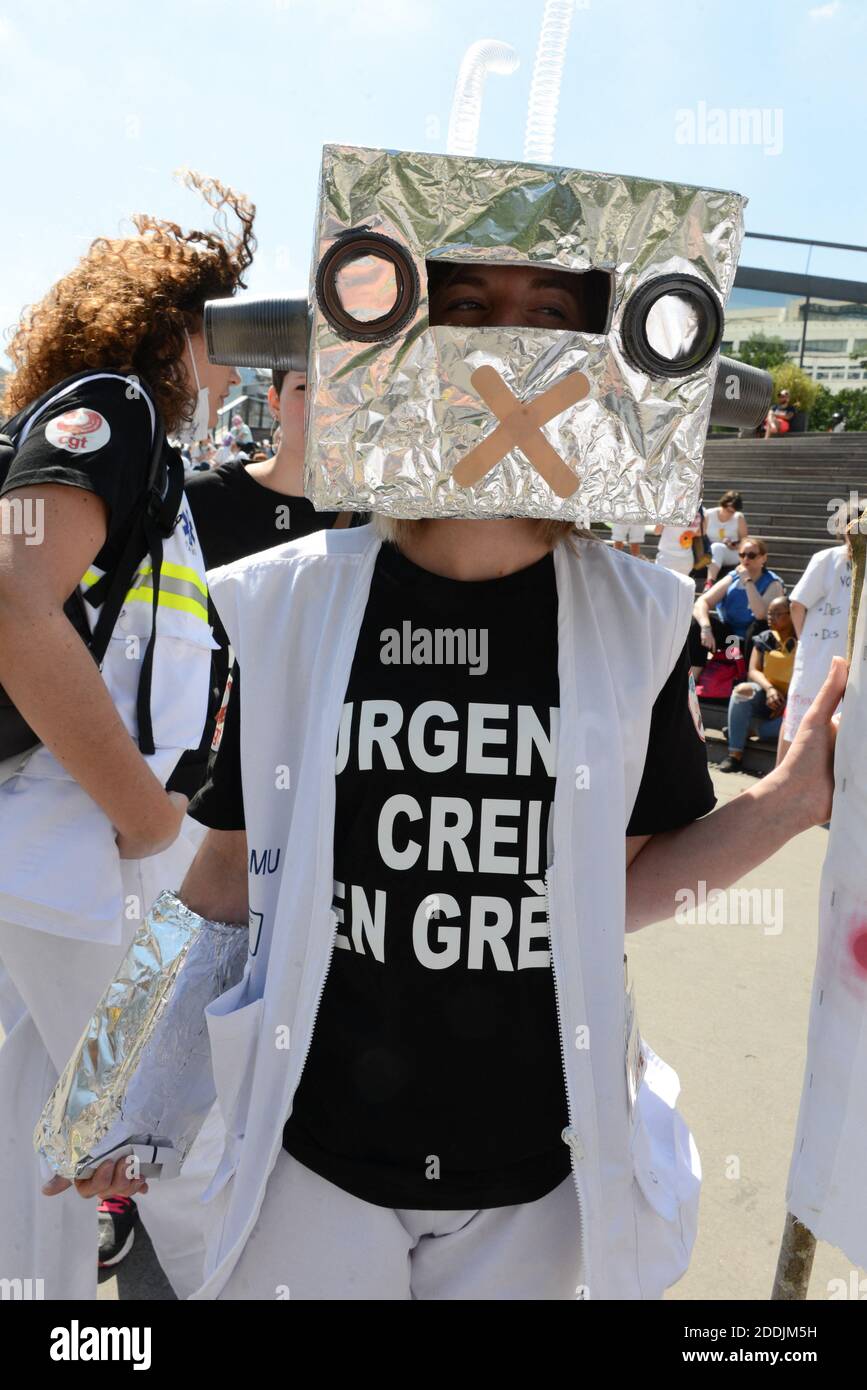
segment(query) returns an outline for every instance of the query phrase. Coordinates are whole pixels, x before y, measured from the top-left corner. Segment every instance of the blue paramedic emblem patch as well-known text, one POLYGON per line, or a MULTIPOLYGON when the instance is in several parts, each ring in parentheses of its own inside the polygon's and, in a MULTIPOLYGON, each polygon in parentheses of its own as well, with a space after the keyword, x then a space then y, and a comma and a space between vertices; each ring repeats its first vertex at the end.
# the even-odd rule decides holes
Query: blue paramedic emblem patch
POLYGON ((191 517, 185 505, 179 512, 175 527, 180 526, 183 532, 188 548, 191 552, 195 552, 197 548, 197 540, 191 517))

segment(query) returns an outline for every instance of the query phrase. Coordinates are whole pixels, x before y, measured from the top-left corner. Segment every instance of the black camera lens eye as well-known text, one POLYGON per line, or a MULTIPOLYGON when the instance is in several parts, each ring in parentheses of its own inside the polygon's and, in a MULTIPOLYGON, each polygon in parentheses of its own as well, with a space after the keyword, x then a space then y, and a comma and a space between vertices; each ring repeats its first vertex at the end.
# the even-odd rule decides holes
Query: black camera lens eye
POLYGON ((718 349, 723 333, 723 314, 719 301, 703 281, 688 275, 669 275, 659 277, 642 285, 627 303, 622 322, 622 334, 624 349, 634 365, 651 376, 674 377, 690 375, 706 365, 718 349))
POLYGON ((382 342, 396 335, 414 315, 419 300, 419 280, 415 265, 407 249, 389 237, 360 228, 347 231, 330 247, 321 260, 316 276, 316 294, 321 311, 334 330, 342 337, 363 342, 382 342))

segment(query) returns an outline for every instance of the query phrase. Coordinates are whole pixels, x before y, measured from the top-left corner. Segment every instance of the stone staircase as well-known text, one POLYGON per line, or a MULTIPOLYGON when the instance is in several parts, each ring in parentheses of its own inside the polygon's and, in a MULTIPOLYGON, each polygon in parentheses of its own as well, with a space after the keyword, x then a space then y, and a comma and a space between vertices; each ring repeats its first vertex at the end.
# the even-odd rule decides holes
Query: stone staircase
MULTIPOLYGON (((721 493, 730 488, 740 491, 751 534, 762 538, 768 546, 770 567, 779 574, 790 592, 813 553, 839 543, 828 531, 828 522, 840 500, 847 500, 852 492, 867 505, 867 433, 805 434, 769 439, 711 438, 705 448, 703 500, 706 507, 715 505, 721 493)), ((709 760, 718 761, 725 755, 725 744, 721 729, 726 721, 726 706, 702 700, 702 716, 706 728, 709 760)), ((762 775, 774 767, 776 751, 774 745, 752 740, 744 754, 744 769, 762 775)), ((656 550, 656 537, 649 533, 641 553, 653 560, 656 550)), ((607 527, 593 528, 602 536, 611 538, 607 527)))
MULTIPOLYGON (((851 491, 867 502, 867 433, 807 434, 767 440, 710 439, 705 447, 703 500, 706 507, 715 505, 723 491, 732 488, 741 492, 750 533, 764 539, 769 548, 769 564, 791 589, 814 552, 837 543, 827 530, 833 499, 847 499, 851 491)), ((641 552, 651 559, 655 558, 657 539, 649 531, 641 552)), ((610 531, 603 526, 593 528, 602 536, 610 539, 610 531)))
POLYGON ((789 590, 797 581, 814 551, 840 543, 827 530, 835 499, 847 499, 851 491, 867 502, 867 433, 803 434, 766 440, 711 439, 704 450, 704 505, 714 505, 721 493, 729 487, 741 492, 751 533, 764 539, 768 547, 770 567, 780 575, 789 590))

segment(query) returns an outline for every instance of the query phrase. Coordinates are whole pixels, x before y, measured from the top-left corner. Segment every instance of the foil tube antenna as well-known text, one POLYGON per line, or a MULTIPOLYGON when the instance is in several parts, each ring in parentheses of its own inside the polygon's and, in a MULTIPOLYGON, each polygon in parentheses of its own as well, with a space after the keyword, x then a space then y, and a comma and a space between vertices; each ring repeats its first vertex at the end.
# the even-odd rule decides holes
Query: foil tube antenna
POLYGON ((712 424, 743 429, 754 429, 763 423, 772 402, 773 382, 769 373, 752 365, 720 355, 714 388, 710 418, 712 424))
POLYGON ((532 77, 527 116, 523 156, 524 162, 550 164, 553 160, 560 90, 575 0, 546 0, 532 77))
POLYGON ((306 370, 308 305, 306 299, 276 298, 238 301, 227 298, 206 302, 204 312, 204 328, 209 360, 213 363, 243 367, 265 367, 302 372, 306 370))
POLYGON ((520 61, 512 45, 493 39, 481 39, 470 45, 463 57, 456 81, 450 114, 447 142, 447 154, 469 157, 476 155, 484 87, 488 73, 504 76, 510 75, 518 68, 520 61))

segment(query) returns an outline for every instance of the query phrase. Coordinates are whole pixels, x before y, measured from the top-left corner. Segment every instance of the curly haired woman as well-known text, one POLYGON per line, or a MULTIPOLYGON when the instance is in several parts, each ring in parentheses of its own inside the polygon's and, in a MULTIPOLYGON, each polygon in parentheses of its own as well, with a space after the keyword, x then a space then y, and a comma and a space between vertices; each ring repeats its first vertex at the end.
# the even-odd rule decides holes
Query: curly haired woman
MULTIPOLYGON (((93 1204, 46 1204, 31 1140, 42 1106, 128 943, 153 879, 181 873, 192 850, 180 832, 187 800, 164 787, 184 749, 198 746, 206 714, 212 649, 202 555, 183 492, 183 463, 161 434, 197 439, 210 429, 237 373, 208 363, 202 331, 204 301, 233 294, 252 260, 254 209, 247 200, 216 182, 187 172, 184 182, 202 195, 215 214, 215 230, 185 232, 174 223, 137 215, 134 236, 95 239, 80 263, 24 314, 8 350, 13 363, 2 407, 15 450, 11 465, 0 464, 0 683, 39 743, 0 761, 0 1021, 6 1036, 0 1052, 0 1276, 39 1279, 46 1299, 95 1297, 97 1215, 93 1204), (81 637, 96 627, 102 601, 111 622, 111 574, 132 574, 99 668, 81 637), (148 496, 163 507, 159 549, 150 544, 148 496)), ((128 1222, 105 1252, 105 1263, 121 1257, 133 1235, 128 1222)))

